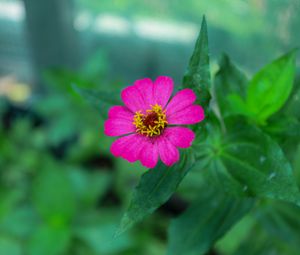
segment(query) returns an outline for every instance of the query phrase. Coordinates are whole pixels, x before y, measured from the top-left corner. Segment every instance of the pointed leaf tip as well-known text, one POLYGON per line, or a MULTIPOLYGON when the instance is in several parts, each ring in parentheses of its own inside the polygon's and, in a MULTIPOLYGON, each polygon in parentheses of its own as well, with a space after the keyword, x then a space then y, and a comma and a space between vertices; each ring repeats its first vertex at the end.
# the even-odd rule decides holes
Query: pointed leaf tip
POLYGON ((210 71, 209 62, 209 52, 208 43, 207 26, 205 16, 203 16, 200 33, 196 41, 194 50, 189 62, 189 65, 183 79, 183 85, 184 87, 193 89, 196 93, 197 97, 197 102, 204 107, 204 109, 208 108, 209 102, 211 97, 210 93, 211 83, 210 71))

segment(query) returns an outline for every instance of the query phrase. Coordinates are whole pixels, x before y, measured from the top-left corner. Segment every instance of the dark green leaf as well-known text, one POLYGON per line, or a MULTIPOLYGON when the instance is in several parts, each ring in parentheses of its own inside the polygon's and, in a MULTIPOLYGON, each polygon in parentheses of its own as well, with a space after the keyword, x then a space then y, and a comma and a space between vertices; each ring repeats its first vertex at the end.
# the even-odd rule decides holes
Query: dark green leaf
POLYGON ((288 99, 282 108, 273 116, 272 117, 283 115, 288 115, 292 116, 296 118, 300 121, 300 113, 298 109, 300 108, 300 76, 298 75, 296 75, 292 90, 288 99))
MULTIPOLYGON (((227 55, 223 55, 223 56, 220 62, 220 68, 215 78, 215 83, 214 89, 218 105, 220 111, 224 117, 230 114, 230 107, 227 106, 234 104, 230 102, 230 96, 234 95, 238 95, 243 99, 245 99, 247 86, 247 79, 245 75, 232 63, 227 55)), ((232 109, 238 109, 241 107, 235 107, 232 109)))
POLYGON ((233 254, 236 255, 260 255, 271 254, 273 253, 278 254, 276 249, 272 243, 272 239, 271 241, 266 234, 259 226, 255 225, 250 231, 247 237, 240 245, 233 254))
POLYGON ((210 93, 211 83, 209 63, 209 54, 208 43, 207 26, 205 17, 203 17, 200 33, 196 42, 195 48, 190 60, 188 68, 186 73, 183 79, 183 85, 184 87, 193 89, 196 92, 198 103, 203 106, 205 110, 208 106, 211 97, 210 93))
POLYGON ((252 114, 257 122, 263 125, 267 119, 273 114, 277 112, 284 104, 288 98, 292 89, 296 66, 295 65, 295 57, 296 53, 295 50, 287 54, 274 61, 266 66, 257 73, 250 82, 248 87, 247 96, 247 105, 252 114))
POLYGON ((101 115, 103 118, 107 118, 107 114, 110 107, 116 105, 121 105, 121 104, 120 100, 116 97, 116 93, 109 92, 103 91, 98 91, 87 89, 77 87, 79 86, 73 85, 73 89, 95 108, 101 115))
POLYGON ((255 224, 247 235, 247 236, 236 250, 228 255, 257 255, 276 254, 280 254, 299 255, 299 249, 296 249, 288 243, 281 239, 275 237, 271 237, 269 232, 267 231, 258 224, 255 224))
POLYGON ((300 235, 299 231, 300 225, 299 212, 300 214, 300 208, 294 205, 276 201, 267 205, 261 207, 257 214, 257 218, 260 223, 268 233, 270 235, 276 238, 278 238, 288 243, 298 249, 300 249, 300 235))
MULTIPOLYGON (((297 90, 292 94, 290 99, 286 107, 286 113, 295 117, 300 121, 300 113, 299 108, 300 110, 300 88, 297 90)), ((300 81, 298 81, 299 82, 300 84, 300 81)))
MULTIPOLYGON (((221 253, 219 254, 233 254, 239 246, 245 239, 250 231, 256 223, 256 219, 252 214, 252 209, 250 213, 249 213, 245 216, 226 233, 223 238, 220 239, 215 245, 215 249, 221 253)), ((255 206, 254 209, 256 208, 255 206)))
POLYGON ((294 142, 298 140, 300 143, 300 121, 295 118, 291 116, 282 115, 280 116, 276 114, 275 116, 268 121, 268 125, 264 127, 264 131, 265 131, 272 135, 272 136, 281 137, 285 139, 288 137, 295 139, 293 140, 294 142))
POLYGON ((199 160, 209 161, 206 167, 218 184, 223 186, 229 192, 254 196, 284 200, 295 203, 300 206, 300 195, 290 163, 287 160, 278 144, 272 140, 258 129, 250 126, 241 119, 232 118, 225 121, 227 133, 223 134, 219 129, 211 125, 208 126, 210 135, 207 140, 202 144, 202 148, 206 148, 199 157, 199 160))
POLYGON ((153 169, 148 170, 145 174, 143 174, 138 185, 135 189, 133 193, 131 201, 129 207, 126 212, 122 219, 121 224, 117 232, 117 235, 125 231, 133 225, 152 213, 160 206, 168 200, 175 191, 182 180, 186 174, 192 166, 194 161, 191 152, 189 154, 189 150, 185 150, 181 155, 181 161, 171 167, 168 167, 161 163, 153 169))
POLYGON ((172 221, 169 231, 169 238, 168 255, 196 255, 205 254, 215 242, 217 240, 221 237, 237 222, 252 208, 254 200, 250 199, 240 199, 232 197, 220 190, 216 190, 210 187, 204 187, 199 191, 200 196, 180 217, 172 221))
POLYGON ((298 185, 299 187, 300 183, 300 143, 298 143, 294 151, 293 156, 294 156, 293 159, 292 164, 293 162, 293 168, 295 169, 295 173, 298 185))
MULTIPOLYGON (((296 153, 297 153, 297 148, 300 143, 300 121, 293 117, 277 113, 268 120, 268 125, 263 126, 263 130, 269 134, 275 139, 277 140, 284 152, 289 161, 292 163, 299 157, 296 153)), ((297 167, 293 167, 294 170, 297 171, 297 167)), ((297 174, 297 172, 294 173, 297 174)))

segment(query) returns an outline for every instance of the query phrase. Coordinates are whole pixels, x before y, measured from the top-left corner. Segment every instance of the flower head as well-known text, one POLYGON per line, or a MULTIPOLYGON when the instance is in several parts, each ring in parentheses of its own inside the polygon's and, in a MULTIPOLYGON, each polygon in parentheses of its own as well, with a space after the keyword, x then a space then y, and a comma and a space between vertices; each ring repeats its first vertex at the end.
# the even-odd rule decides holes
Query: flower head
POLYGON ((195 137, 193 131, 181 125, 188 125, 198 123, 204 119, 204 112, 201 106, 193 104, 197 98, 191 89, 184 89, 176 93, 174 97, 170 99, 173 89, 173 83, 172 79, 168 77, 160 76, 153 82, 147 78, 136 81, 133 85, 126 88, 122 91, 121 96, 125 106, 114 106, 109 109, 108 118, 104 125, 104 131, 107 136, 121 136, 111 145, 111 151, 114 156, 124 158, 130 162, 134 162, 140 160, 143 165, 149 168, 154 168, 160 158, 164 164, 170 166, 179 160, 179 153, 178 148, 185 148, 190 147, 195 137))

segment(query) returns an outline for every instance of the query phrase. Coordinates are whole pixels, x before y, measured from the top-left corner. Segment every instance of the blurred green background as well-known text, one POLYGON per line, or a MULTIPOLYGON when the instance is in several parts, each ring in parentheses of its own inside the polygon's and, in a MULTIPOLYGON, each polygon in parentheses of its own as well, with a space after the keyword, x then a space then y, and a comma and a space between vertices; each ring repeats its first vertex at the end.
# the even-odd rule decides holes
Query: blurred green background
MULTIPOLYGON (((71 83, 83 88, 91 88, 112 93, 128 85, 138 78, 147 77, 154 78, 159 75, 167 75, 173 77, 179 86, 199 31, 202 15, 205 14, 208 22, 212 72, 217 70, 217 60, 224 51, 250 75, 268 62, 299 44, 300 4, 298 0, 283 1, 277 0, 214 0, 210 1, 188 0, 151 0, 43 0, 0 0, 0 242, 0 255, 49 255, 70 254, 74 255, 123 254, 159 255, 165 253, 167 239, 166 230, 171 216, 175 216, 186 207, 185 202, 174 197, 164 206, 137 227, 118 238, 112 237, 130 197, 131 192, 141 174, 146 171, 139 163, 131 164, 110 155, 109 147, 113 139, 103 136, 103 117, 107 113, 95 110, 88 105, 72 90, 71 83)), ((188 200, 195 195, 194 189, 201 181, 196 172, 190 174, 181 185, 179 193, 188 200)))

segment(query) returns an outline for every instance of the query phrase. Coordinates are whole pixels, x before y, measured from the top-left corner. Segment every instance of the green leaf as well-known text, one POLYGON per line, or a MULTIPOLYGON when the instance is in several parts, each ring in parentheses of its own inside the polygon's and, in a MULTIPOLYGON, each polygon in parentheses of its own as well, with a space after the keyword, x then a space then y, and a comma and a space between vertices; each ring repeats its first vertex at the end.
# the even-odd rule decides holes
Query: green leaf
POLYGON ((280 254, 299 255, 299 249, 295 248, 288 243, 283 240, 270 235, 270 232, 266 231, 260 224, 255 224, 248 234, 247 233, 247 238, 245 238, 238 248, 233 252, 228 254, 239 255, 257 255, 276 254, 280 254))
POLYGON ((300 195, 291 166, 278 144, 271 139, 257 128, 253 127, 246 123, 242 119, 234 118, 226 119, 225 120, 227 131, 224 135, 219 128, 208 124, 208 133, 211 134, 206 141, 202 143, 201 147, 206 148, 199 157, 199 160, 209 162, 206 167, 211 174, 213 180, 223 187, 229 192, 241 195, 254 196, 265 198, 277 199, 295 203, 300 206, 300 195))
POLYGON ((81 88, 75 85, 72 85, 73 89, 87 101, 92 106, 97 110, 104 119, 107 118, 107 115, 109 108, 115 105, 121 105, 120 99, 116 97, 116 93, 103 91, 99 91, 95 90, 81 88))
POLYGON ((264 127, 264 131, 268 132, 269 133, 273 136, 280 137, 285 140, 289 137, 293 139, 293 142, 299 141, 300 143, 300 121, 293 117, 294 116, 278 115, 277 114, 269 120, 268 125, 264 127))
POLYGON ((224 114, 224 117, 232 115, 243 115, 248 117, 252 117, 253 115, 248 108, 248 107, 242 97, 237 94, 231 94, 227 96, 228 105, 226 106, 225 107, 225 113, 226 111, 231 114, 224 114))
POLYGON ((224 237, 222 238, 216 243, 215 248, 217 250, 222 254, 233 254, 234 252, 245 239, 250 231, 256 223, 256 219, 252 214, 253 209, 250 213, 249 213, 244 217, 228 231, 224 237))
POLYGON ((22 250, 22 246, 21 242, 18 242, 18 240, 16 240, 7 236, 3 235, 0 235, 0 254, 15 255, 21 255, 23 254, 22 250))
POLYGON ((127 210, 122 219, 120 227, 117 231, 116 236, 122 233, 141 220, 152 213, 160 206, 168 200, 175 191, 182 180, 193 164, 194 160, 191 152, 189 153, 190 150, 185 150, 181 155, 181 161, 171 167, 168 167, 161 163, 157 164, 159 165, 153 169, 148 170, 145 174, 143 174, 138 185, 134 190, 130 204, 127 210))
POLYGON ((197 97, 197 103, 203 106, 205 110, 208 106, 211 97, 210 93, 211 83, 209 61, 209 52, 208 43, 207 26, 206 22, 205 17, 203 17, 200 34, 199 35, 195 45, 194 51, 190 59, 189 65, 186 73, 183 79, 183 87, 189 88, 193 89, 196 93, 197 97))
POLYGON ((132 246, 134 241, 131 234, 129 232, 116 238, 114 238, 115 231, 117 227, 116 223, 119 216, 119 212, 115 211, 102 209, 101 213, 95 212, 95 214, 88 214, 82 215, 83 219, 81 219, 80 223, 74 228, 74 232, 75 236, 93 251, 97 254, 121 254, 125 253, 124 250, 126 250, 132 246))
POLYGON ((95 83, 91 82, 83 77, 78 72, 74 72, 66 69, 57 68, 53 68, 44 72, 43 76, 47 83, 57 91, 61 91, 66 92, 72 94, 74 93, 70 84, 74 83, 78 84, 78 86, 86 88, 93 88, 95 87, 95 83))
POLYGON ((295 65, 295 61, 296 51, 294 50, 274 61, 266 66, 257 73, 250 82, 248 87, 247 96, 247 105, 249 109, 255 116, 255 120, 260 124, 264 124, 267 119, 273 114, 277 112, 284 104, 288 98, 292 89, 296 66, 295 65))
POLYGON ((28 246, 28 255, 58 255, 66 254, 70 244, 71 238, 71 233, 69 228, 65 227, 60 227, 58 228, 45 225, 41 225, 33 234, 30 239, 28 246))
POLYGON ((180 217, 172 221, 169 231, 169 236, 168 255, 196 255, 205 254, 216 241, 221 237, 236 223, 252 208, 254 200, 237 198, 232 197, 220 190, 216 190, 208 186, 204 186, 199 192, 200 196, 180 217))
POLYGON ((299 230, 300 226, 300 222, 299 218, 300 208, 294 205, 276 201, 262 207, 260 209, 257 213, 257 217, 258 221, 264 228, 268 233, 271 237, 278 238, 292 245, 299 250, 300 248, 300 235, 299 230))
POLYGON ((26 238, 32 231, 36 226, 38 223, 37 217, 36 213, 32 207, 26 206, 19 207, 21 206, 19 206, 10 212, 0 224, 0 228, 4 233, 9 234, 15 237, 22 238, 26 238))
POLYGON ((44 169, 40 169, 39 174, 35 180, 33 187, 33 191, 32 195, 34 204, 40 215, 49 223, 53 225, 58 225, 58 226, 71 221, 76 211, 76 200, 71 183, 63 168, 53 162, 47 161, 43 163, 45 164, 44 169))
POLYGON ((223 55, 220 61, 220 68, 218 72, 215 77, 214 88, 215 93, 220 112, 221 112, 224 117, 229 115, 231 112, 230 106, 229 108, 228 105, 233 105, 232 109, 235 111, 238 109, 242 109, 238 106, 233 104, 236 102, 231 102, 231 97, 239 96, 241 99, 245 99, 247 86, 247 79, 245 75, 233 64, 227 55, 223 55))
POLYGON ((273 242, 272 244, 272 240, 268 239, 268 237, 264 231, 263 231, 256 223, 250 231, 245 239, 235 251, 236 252, 234 252, 230 254, 239 255, 254 255, 277 254, 283 254, 281 253, 277 253, 277 248, 275 248, 273 242))
POLYGON ((0 208, 0 225, 4 219, 10 214, 14 211, 22 197, 22 195, 20 191, 18 190, 14 190, 10 191, 6 189, 2 188, 4 189, 0 189, 0 201, 1 199, 0 208))
POLYGON ((96 204, 101 198, 105 193, 108 189, 111 183, 111 177, 108 172, 103 171, 99 172, 100 171, 94 172, 88 172, 87 170, 75 169, 71 169, 68 174, 73 185, 75 190, 76 196, 84 206, 95 206, 96 204))
MULTIPOLYGON (((299 158, 297 155, 297 148, 300 143, 300 121, 293 117, 294 116, 289 116, 277 113, 268 120, 268 125, 262 127, 265 132, 278 141, 286 156, 291 163, 293 163, 295 159, 299 158)), ((293 170, 297 171, 297 167, 293 166, 293 170)), ((297 174, 297 172, 294 173, 297 174)))
MULTIPOLYGON (((286 113, 295 117, 300 121, 300 110, 299 112, 300 106, 300 88, 297 90, 295 90, 286 106, 286 113)), ((300 84, 300 81, 298 81, 299 83, 300 84)), ((299 88, 300 86, 300 85, 298 85, 299 88)))

